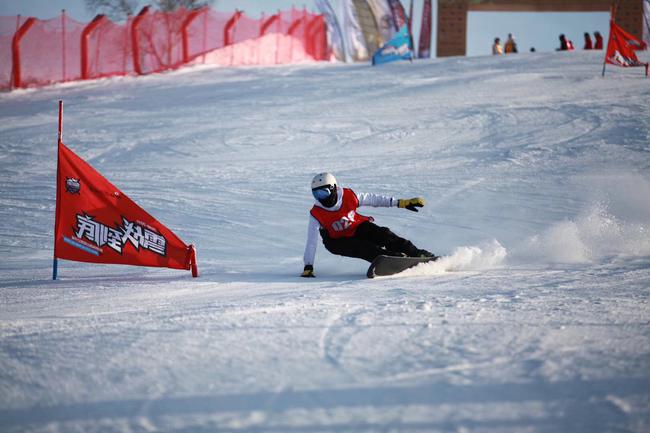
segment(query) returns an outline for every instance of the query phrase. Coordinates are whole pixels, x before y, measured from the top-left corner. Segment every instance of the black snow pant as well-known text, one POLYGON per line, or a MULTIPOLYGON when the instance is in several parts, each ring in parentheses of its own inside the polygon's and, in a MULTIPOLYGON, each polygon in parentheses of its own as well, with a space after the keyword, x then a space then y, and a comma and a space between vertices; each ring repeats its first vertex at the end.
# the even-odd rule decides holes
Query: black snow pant
POLYGON ((320 231, 324 246, 331 253, 344 256, 358 258, 371 262, 379 255, 401 256, 403 252, 406 256, 413 257, 417 257, 423 252, 408 240, 400 237, 395 234, 387 227, 381 227, 371 222, 367 221, 362 223, 358 226, 354 236, 334 239, 329 237, 326 230, 322 229, 320 231))

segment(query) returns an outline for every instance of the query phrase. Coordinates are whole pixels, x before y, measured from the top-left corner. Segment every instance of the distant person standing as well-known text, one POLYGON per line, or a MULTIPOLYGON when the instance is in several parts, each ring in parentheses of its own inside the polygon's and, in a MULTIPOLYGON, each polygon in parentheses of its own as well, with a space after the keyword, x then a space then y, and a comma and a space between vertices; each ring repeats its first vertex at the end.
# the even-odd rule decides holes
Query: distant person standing
POLYGON ((503 49, 500 44, 500 38, 496 37, 498 38, 495 38, 494 43, 492 47, 492 54, 495 55, 499 55, 503 54, 503 49))
POLYGON ((560 34, 559 37, 560 43, 560 47, 555 50, 558 51, 569 51, 574 50, 574 47, 572 41, 568 40, 565 36, 564 34, 560 34))
POLYGON ((587 50, 592 50, 593 48, 593 44, 589 33, 585 31, 584 36, 585 41, 584 45, 584 49, 587 50))
POLYGON ((603 38, 601 34, 597 31, 594 32, 595 42, 594 49, 598 50, 602 50, 603 48, 603 38))
POLYGON ((574 46, 572 41, 568 39, 567 40, 567 47, 569 51, 570 51, 574 50, 574 46))
POLYGON ((512 34, 510 33, 509 32, 508 37, 508 38, 504 45, 504 52, 507 54, 512 53, 516 53, 518 52, 517 47, 517 45, 512 34))

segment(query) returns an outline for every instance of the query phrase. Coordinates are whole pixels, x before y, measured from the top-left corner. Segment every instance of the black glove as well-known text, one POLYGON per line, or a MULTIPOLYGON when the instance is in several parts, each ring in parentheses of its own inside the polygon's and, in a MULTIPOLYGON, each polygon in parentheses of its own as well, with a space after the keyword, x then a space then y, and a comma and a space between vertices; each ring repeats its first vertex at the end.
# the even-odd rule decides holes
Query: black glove
POLYGON ((424 206, 425 202, 423 198, 417 197, 416 198, 404 199, 399 199, 398 202, 398 207, 401 208, 405 208, 411 211, 418 212, 417 208, 422 207, 424 206))
POLYGON ((301 277, 310 278, 314 278, 315 276, 313 272, 313 265, 305 265, 304 268, 303 273, 302 271, 301 277))

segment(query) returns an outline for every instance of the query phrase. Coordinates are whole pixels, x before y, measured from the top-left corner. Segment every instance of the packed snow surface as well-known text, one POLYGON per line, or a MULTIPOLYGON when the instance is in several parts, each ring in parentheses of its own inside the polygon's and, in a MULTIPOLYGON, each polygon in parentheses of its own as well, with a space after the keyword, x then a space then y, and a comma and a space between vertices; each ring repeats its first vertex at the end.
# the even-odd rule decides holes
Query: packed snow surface
POLYGON ((169 74, 68 84, 0 94, 0 432, 27 432, 496 432, 650 432, 650 82, 641 69, 609 68, 601 78, 602 53, 576 52, 404 62, 380 66, 328 64, 236 69, 197 67, 169 74), (200 278, 182 271, 59 261, 60 280, 51 281, 55 195, 57 100, 64 100, 64 143, 198 251, 200 278), (366 262, 331 255, 319 245, 313 279, 299 278, 312 198, 308 182, 320 171, 332 171, 344 187, 402 198, 424 197, 428 204, 418 213, 396 208, 363 208, 359 211, 444 258, 391 277, 365 279, 366 262))

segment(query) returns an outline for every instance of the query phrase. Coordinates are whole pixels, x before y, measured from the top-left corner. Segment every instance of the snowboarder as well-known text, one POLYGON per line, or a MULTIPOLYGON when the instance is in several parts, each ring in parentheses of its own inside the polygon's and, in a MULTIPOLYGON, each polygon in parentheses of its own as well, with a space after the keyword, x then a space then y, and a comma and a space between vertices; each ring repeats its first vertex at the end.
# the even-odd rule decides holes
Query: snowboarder
POLYGON ((322 173, 315 176, 311 183, 312 193, 316 201, 310 212, 308 235, 304 255, 304 269, 301 277, 314 277, 313 267, 317 243, 317 236, 319 231, 326 249, 333 254, 363 259, 371 262, 380 255, 403 257, 425 257, 436 259, 436 256, 428 251, 418 248, 409 241, 396 235, 388 228, 374 224, 373 218, 356 213, 359 206, 385 207, 398 207, 417 212, 424 204, 423 198, 400 199, 371 193, 357 194, 350 188, 340 188, 334 176, 329 173, 322 173))

